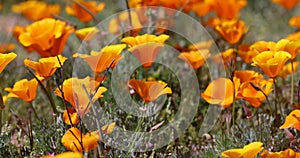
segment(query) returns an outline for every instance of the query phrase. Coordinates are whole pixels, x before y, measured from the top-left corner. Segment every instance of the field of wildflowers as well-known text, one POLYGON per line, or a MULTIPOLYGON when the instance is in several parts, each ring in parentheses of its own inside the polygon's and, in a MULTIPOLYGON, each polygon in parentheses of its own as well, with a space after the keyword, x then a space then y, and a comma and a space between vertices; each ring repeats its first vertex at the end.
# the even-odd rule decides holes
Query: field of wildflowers
POLYGON ((25 1, 0 1, 0 157, 82 158, 99 157, 173 157, 284 158, 300 158, 300 73, 299 69, 300 35, 300 0, 69 0, 56 1, 52 0, 31 0, 25 1))

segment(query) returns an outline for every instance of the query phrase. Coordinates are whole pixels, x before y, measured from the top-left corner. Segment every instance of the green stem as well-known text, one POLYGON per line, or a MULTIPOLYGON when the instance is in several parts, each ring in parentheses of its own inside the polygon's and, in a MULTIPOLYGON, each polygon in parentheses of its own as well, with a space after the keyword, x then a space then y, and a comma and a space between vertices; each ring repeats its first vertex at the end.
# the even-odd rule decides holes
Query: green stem
POLYGON ((293 106, 294 101, 293 103, 294 89, 294 71, 293 60, 291 60, 292 71, 291 78, 291 98, 290 102, 293 106))
POLYGON ((40 120, 36 111, 34 107, 32 102, 29 102, 31 108, 35 116, 38 120, 40 120))
POLYGON ((48 99, 50 102, 50 104, 54 113, 57 114, 58 114, 58 112, 55 105, 54 101, 50 94, 47 90, 45 86, 43 84, 37 77, 30 69, 27 69, 32 76, 37 80, 43 91, 46 95, 48 99))

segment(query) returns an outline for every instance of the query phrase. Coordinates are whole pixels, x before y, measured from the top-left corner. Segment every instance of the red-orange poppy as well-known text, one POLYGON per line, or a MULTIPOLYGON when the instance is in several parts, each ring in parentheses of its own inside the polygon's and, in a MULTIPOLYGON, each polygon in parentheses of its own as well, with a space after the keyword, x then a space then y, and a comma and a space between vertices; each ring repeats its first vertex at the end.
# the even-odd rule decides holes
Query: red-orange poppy
POLYGON ((163 34, 158 36, 150 34, 144 34, 144 35, 133 37, 126 37, 121 40, 123 42, 127 44, 128 44, 129 48, 128 50, 135 55, 135 56, 140 62, 144 68, 149 68, 155 60, 157 55, 163 47, 165 42, 169 37, 168 35, 163 34))
POLYGON ((289 21, 289 25, 292 26, 296 27, 299 31, 300 29, 300 16, 293 16, 289 21))
POLYGON ((96 14, 102 11, 105 7, 105 3, 101 3, 103 2, 97 4, 97 3, 98 2, 94 1, 76 0, 76 4, 75 2, 72 3, 72 5, 67 5, 65 9, 67 14, 75 16, 81 21, 86 23, 92 20, 94 18, 82 7, 84 7, 94 14, 96 14), (80 5, 77 4, 78 2, 80 5))
MULTIPOLYGON (((99 84, 100 83, 96 81, 89 78, 91 77, 87 77, 83 79, 74 78, 70 78, 64 81, 62 85, 59 87, 63 89, 65 99, 71 104, 76 111, 81 117, 88 112, 91 106, 92 106, 90 102, 89 96, 94 93, 94 92, 96 88, 99 84), (84 84, 86 89, 89 94, 86 94, 86 92, 83 86, 84 84)), ((104 87, 100 87, 97 92, 92 99, 93 102, 102 97, 102 93, 104 93, 107 89, 104 87)), ((55 94, 59 96, 59 97, 63 97, 62 96, 61 92, 58 87, 55 91, 55 94)))
POLYGON ((178 57, 186 61, 192 68, 197 69, 201 67, 205 62, 206 60, 210 55, 211 54, 207 51, 192 51, 188 52, 184 52, 180 53, 180 55, 178 57))
POLYGON ((29 51, 35 51, 38 53, 43 57, 55 56, 61 54, 63 51, 66 42, 69 35, 73 32, 74 32, 74 28, 73 27, 66 24, 66 22, 58 20, 47 18, 42 20, 35 22, 28 26, 23 28, 19 26, 14 29, 14 34, 15 36, 24 47, 29 51))
POLYGON ((12 53, 4 54, 0 54, 0 73, 2 72, 7 65, 8 64, 15 58, 16 58, 17 55, 15 53, 11 52, 12 53))
POLYGON ((77 53, 72 56, 74 57, 78 57, 82 58, 85 62, 87 62, 90 67, 95 73, 96 75, 106 70, 111 64, 114 60, 114 62, 111 67, 111 68, 115 67, 117 65, 118 61, 122 59, 121 53, 126 47, 126 45, 124 44, 117 44, 115 45, 110 45, 103 48, 102 48, 100 52, 95 51, 91 51, 91 53, 90 55, 84 54, 79 54, 77 53))
POLYGON ((55 15, 58 15, 60 12, 60 6, 59 4, 55 4, 51 5, 46 3, 47 2, 41 1, 31 0, 29 1, 21 2, 21 3, 13 5, 12 7, 12 11, 17 13, 21 13, 22 15, 28 19, 35 21, 40 20, 46 18, 52 18, 54 14, 55 15))
POLYGON ((128 82, 128 86, 133 89, 135 90, 135 91, 146 103, 151 102, 158 98, 160 96, 166 94, 171 94, 172 92, 172 91, 169 87, 168 88, 166 83, 161 81, 144 81, 133 79, 132 79, 128 82))

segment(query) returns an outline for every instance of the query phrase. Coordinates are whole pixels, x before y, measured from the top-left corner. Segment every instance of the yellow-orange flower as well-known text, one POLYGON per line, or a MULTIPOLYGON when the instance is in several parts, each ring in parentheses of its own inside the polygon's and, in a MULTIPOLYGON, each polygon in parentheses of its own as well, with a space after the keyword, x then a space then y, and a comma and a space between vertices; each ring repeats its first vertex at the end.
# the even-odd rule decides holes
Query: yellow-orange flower
POLYGON ((69 35, 73 32, 74 32, 74 28, 73 27, 66 24, 66 22, 58 20, 47 18, 42 20, 35 22, 28 26, 22 29, 23 28, 18 27, 15 30, 15 34, 20 43, 26 48, 30 47, 29 51, 35 51, 41 55, 43 57, 55 56, 61 54, 63 51, 66 42, 69 35))
POLYGON ((195 69, 197 69, 201 67, 205 62, 206 60, 210 55, 208 51, 192 51, 188 52, 184 52, 180 53, 180 55, 178 57, 186 61, 189 65, 195 69))
POLYGON ((61 153, 54 156, 50 155, 46 156, 42 156, 41 158, 83 158, 83 157, 82 153, 78 152, 63 152, 65 153, 61 153))
POLYGON ((96 14, 102 11, 105 7, 105 3, 99 3, 98 5, 96 1, 94 1, 76 0, 76 3, 74 1, 71 6, 69 5, 67 5, 65 9, 67 14, 74 16, 75 16, 81 21, 86 23, 92 20, 93 18, 82 6, 89 10, 91 13, 96 14), (78 3, 80 4, 80 5, 76 4, 78 3))
POLYGON ((169 36, 164 34, 157 36, 149 34, 144 34, 144 35, 133 37, 126 37, 121 40, 122 42, 126 43, 130 47, 128 50, 135 55, 135 56, 141 63, 144 68, 149 68, 155 60, 157 55, 159 52, 163 47, 165 42, 169 37, 169 36))
POLYGON ((296 158, 300 157, 300 153, 299 152, 295 152, 291 149, 286 149, 286 150, 278 152, 270 152, 267 150, 266 150, 261 154, 260 155, 261 158, 296 158))
POLYGON ((60 5, 58 4, 51 5, 46 3, 47 2, 41 1, 32 0, 28 1, 22 2, 21 3, 13 5, 12 7, 12 11, 17 13, 21 13, 22 15, 28 19, 35 21, 40 20, 44 18, 52 18, 53 16, 54 15, 58 15, 60 12, 60 5))
POLYGON ((77 112, 72 108, 68 108, 68 111, 67 108, 65 111, 64 109, 63 116, 63 120, 66 124, 70 125, 72 121, 72 124, 77 124, 79 121, 79 117, 77 112), (69 112, 70 117, 69 119, 68 113, 69 112), (70 120, 71 118, 71 122, 70 120))
POLYGON ((298 0, 272 0, 272 2, 276 3, 287 9, 293 9, 300 1, 298 0))
POLYGON ((300 131, 300 110, 296 109, 297 110, 294 110, 287 116, 283 125, 279 127, 281 128, 280 129, 290 128, 294 128, 300 131))
POLYGON ((252 62, 252 59, 259 53, 256 51, 250 51, 250 46, 252 45, 246 44, 242 44, 238 46, 238 53, 241 58, 242 58, 244 62, 248 64, 252 62))
MULTIPOLYGON (((81 117, 88 112, 91 106, 89 99, 89 95, 93 94, 95 90, 96 86, 100 85, 98 84, 100 83, 96 81, 89 78, 91 77, 87 77, 83 79, 74 78, 70 78, 64 81, 62 85, 60 85, 64 93, 64 96, 66 100, 67 101, 71 104, 76 111, 81 117), (86 89, 89 94, 86 94, 85 90, 83 86, 84 85, 85 85, 86 89)), ((102 93, 104 93, 107 89, 104 87, 100 87, 97 92, 92 99, 93 102, 97 100, 98 98, 102 97, 102 93)), ((58 87, 55 91, 55 94, 59 96, 60 97, 62 97, 62 95, 58 87)))
POLYGON ((7 53, 15 49, 16 47, 16 45, 12 43, 4 43, 0 44, 0 53, 7 53))
POLYGON ((0 73, 2 72, 7 65, 8 64, 17 56, 15 53, 11 52, 12 53, 4 54, 0 54, 0 73))
POLYGON ((285 51, 291 54, 291 60, 293 60, 297 55, 300 51, 300 39, 298 40, 292 41, 287 39, 283 39, 279 41, 276 44, 275 50, 278 51, 285 51))
MULTIPOLYGON (((24 60, 24 64, 29 67, 33 69, 36 73, 38 75, 46 78, 52 76, 55 72, 57 68, 60 68, 60 64, 57 58, 57 57, 49 57, 47 58, 40 58, 38 62, 31 61, 31 60, 27 58, 27 59, 24 60)), ((58 57, 61 63, 63 66, 63 64, 67 58, 60 55, 58 55, 58 57)))
POLYGON ((292 40, 300 40, 300 31, 293 33, 288 35, 285 39, 292 40))
POLYGON ((300 29, 300 16, 293 16, 289 21, 289 25, 292 26, 296 27, 299 31, 300 29))
POLYGON ((225 66, 228 62, 229 64, 235 56, 235 52, 236 50, 232 48, 231 48, 229 49, 228 49, 223 52, 216 54, 213 56, 212 55, 212 59, 215 60, 213 61, 219 64, 224 63, 225 66))
POLYGON ((167 84, 161 81, 144 81, 133 79, 132 79, 128 82, 128 86, 136 91, 139 95, 146 103, 151 102, 156 99, 160 96, 164 94, 171 94, 172 92, 172 91, 168 86, 167 88, 167 84))
MULTIPOLYGON (((72 127, 64 134, 61 140, 62 144, 68 149, 72 151, 90 151, 96 148, 98 144, 97 142, 100 141, 100 136, 98 131, 91 132, 86 134, 82 134, 78 128, 72 127), (81 140, 81 134, 82 136, 82 147, 79 141, 81 140), (83 150, 82 148, 83 145, 83 150)), ((101 129, 104 134, 109 134, 113 132, 115 126, 115 122, 111 123, 111 124, 103 126, 101 129)))
POLYGON ((264 73, 268 76, 272 78, 274 78, 282 71, 283 67, 287 60, 288 60, 292 57, 291 56, 288 52, 282 51, 264 51, 253 58, 253 62, 252 65, 261 68, 264 73))
POLYGON ((232 20, 230 21, 225 21, 221 23, 222 24, 216 26, 215 29, 227 42, 231 44, 235 44, 238 43, 247 31, 248 29, 246 27, 244 22, 240 20, 232 20))
POLYGON ((267 42, 265 41, 258 41, 254 43, 250 46, 250 51, 254 51, 258 54, 265 51, 274 51, 276 46, 276 43, 272 41, 267 42))
POLYGON ((247 5, 247 0, 225 0, 227 1, 221 0, 212 0, 211 2, 212 10, 216 13, 219 18, 226 19, 233 19, 238 17, 239 15, 239 11, 244 7, 247 5))
POLYGON ((82 58, 85 62, 87 62, 91 69, 97 74, 98 74, 106 70, 107 67, 110 66, 114 59, 114 62, 111 68, 115 67, 117 65, 118 61, 122 59, 121 53, 126 47, 126 45, 124 44, 117 44, 115 45, 110 45, 103 48, 102 49, 100 52, 95 51, 91 51, 91 53, 90 55, 84 54, 79 54, 77 53, 72 56, 74 57, 78 57, 82 58))
POLYGON ((280 73, 279 76, 283 77, 284 78, 288 77, 286 76, 288 75, 296 72, 300 63, 299 61, 295 61, 297 62, 293 62, 293 68, 292 70, 292 66, 291 62, 287 64, 284 65, 283 69, 280 73), (293 70, 295 71, 292 71, 293 70))
POLYGON ((38 83, 36 79, 26 80, 28 79, 22 79, 14 84, 13 88, 5 88, 5 91, 9 92, 8 96, 9 98, 13 97, 14 98, 19 98, 27 102, 32 102, 34 99, 35 98, 37 89, 38 83))
POLYGON ((86 28, 80 29, 75 31, 75 35, 80 39, 83 40, 88 41, 92 40, 95 35, 99 32, 99 31, 100 30, 95 27, 88 27, 86 28))
POLYGON ((259 142, 254 142, 247 145, 246 145, 242 148, 233 149, 227 150, 223 152, 222 151, 222 156, 228 158, 254 158, 262 149, 263 151, 263 143, 259 142))
POLYGON ((237 91, 238 90, 234 87, 239 87, 239 81, 237 80, 233 81, 236 83, 233 83, 230 79, 226 78, 217 78, 210 83, 203 93, 201 93, 202 98, 207 102, 211 104, 217 104, 226 108, 230 106, 233 102, 234 100, 235 91, 237 91))

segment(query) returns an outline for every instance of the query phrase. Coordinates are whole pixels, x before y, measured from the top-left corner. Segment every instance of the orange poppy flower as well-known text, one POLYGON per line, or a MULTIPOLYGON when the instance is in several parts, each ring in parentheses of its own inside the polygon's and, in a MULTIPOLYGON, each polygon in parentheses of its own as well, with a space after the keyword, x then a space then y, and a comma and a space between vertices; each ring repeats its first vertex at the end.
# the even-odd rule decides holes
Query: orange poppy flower
POLYGON ((254 57, 259 53, 253 53, 253 51, 250 51, 250 46, 252 45, 246 44, 242 44, 238 46, 238 52, 239 56, 243 59, 244 62, 248 64, 252 62, 253 57, 254 57))
POLYGON ((265 51, 275 51, 276 43, 272 41, 267 42, 265 41, 258 41, 254 43, 250 46, 250 51, 254 51, 258 54, 265 51))
POLYGON ((74 33, 74 28, 71 26, 69 26, 63 21, 47 18, 36 22, 24 28, 23 29, 19 27, 15 28, 15 35, 18 39, 21 44, 26 48, 30 47, 30 48, 26 50, 34 51, 33 50, 40 54, 43 57, 55 56, 61 54, 63 50, 68 37, 73 31, 74 33))
POLYGON ((288 35, 285 39, 292 40, 292 41, 295 40, 300 40, 300 31, 293 33, 288 35))
MULTIPOLYGON (((36 73, 38 75, 47 78, 53 75, 58 67, 59 68, 60 68, 60 64, 57 58, 58 57, 49 57, 47 58, 40 58, 38 62, 31 61, 31 60, 27 58, 27 59, 24 60, 24 64, 29 67, 33 69, 36 73)), ((67 58, 60 55, 58 55, 59 59, 62 65, 67 59, 67 58)))
POLYGON ((294 59, 300 51, 300 38, 299 40, 291 41, 287 39, 283 39, 279 41, 276 44, 276 45, 275 49, 278 51, 285 51, 291 54, 291 60, 295 60, 294 59))
POLYGON ((192 4, 190 5, 192 5, 192 9, 198 16, 203 17, 206 15, 212 10, 211 1, 207 0, 202 0, 202 1, 192 4))
POLYGON ((227 108, 232 104, 234 100, 233 101, 235 91, 237 92, 237 88, 239 87, 239 80, 235 80, 234 83, 229 79, 227 78, 217 78, 210 83, 203 93, 201 93, 202 98, 207 102, 211 104, 217 104, 226 108, 227 108))
POLYGON ((288 116, 287 115, 284 123, 281 127, 280 125, 280 129, 290 128, 294 128, 300 131, 300 110, 296 109, 297 110, 293 110, 288 116))
POLYGON ((259 80, 263 79, 263 75, 255 71, 249 70, 236 70, 234 73, 234 77, 237 77, 240 81, 241 84, 247 82, 251 81, 252 80, 259 80))
POLYGON ((3 5, 0 3, 0 12, 2 9, 3 5))
POLYGON ((212 0, 211 3, 212 10, 216 13, 219 18, 224 19, 233 19, 238 17, 239 15, 239 11, 244 7, 247 5, 247 0, 225 0, 227 1, 219 0, 212 0))
POLYGON ((288 60, 292 57, 291 56, 288 52, 282 51, 264 51, 253 58, 253 61, 252 65, 255 66, 260 67, 264 73, 268 76, 272 78, 274 78, 282 71, 283 67, 287 60, 288 60))
POLYGON ((129 48, 128 50, 135 55, 135 56, 141 63, 144 68, 149 68, 152 64, 156 58, 156 57, 159 52, 163 47, 165 42, 169 37, 169 36, 164 34, 157 36, 149 34, 144 34, 144 35, 133 37, 126 37, 121 40, 123 42, 127 44, 128 44, 129 48))
POLYGON ((16 45, 12 43, 4 43, 0 44, 0 53, 7 53, 15 49, 16 47, 16 45))
POLYGON ((83 158, 83 157, 82 153, 78 152, 65 152, 60 154, 54 155, 43 156, 40 158, 83 158))
POLYGON ((209 51, 211 47, 214 42, 213 40, 210 40, 206 41, 201 41, 188 46, 188 49, 191 50, 204 50, 209 51))
POLYGON ((297 72, 298 67, 300 63, 299 61, 295 61, 297 62, 293 62, 293 70, 295 71, 292 71, 292 66, 291 62, 287 64, 284 65, 283 69, 280 73, 279 76, 284 77, 282 78, 286 78, 287 76, 287 75, 297 72))
POLYGON ((215 27, 215 29, 219 35, 223 37, 227 42, 233 45, 234 44, 238 43, 247 31, 248 30, 246 27, 244 22, 240 20, 230 20, 232 21, 227 21, 221 22, 221 24, 215 27))
POLYGON ((244 146, 243 148, 232 149, 228 150, 222 152, 222 156, 228 158, 254 158, 260 151, 264 149, 263 147, 263 143, 259 142, 253 142, 249 144, 244 146))
POLYGON ((274 152, 274 153, 266 151, 259 156, 262 158, 280 158, 278 157, 283 158, 296 158, 300 157, 300 153, 299 152, 295 152, 291 149, 286 149, 286 150, 278 152, 274 152))
POLYGON ((229 49, 228 49, 223 52, 216 54, 213 56, 212 55, 212 59, 215 60, 213 61, 219 64, 224 63, 226 65, 228 63, 230 63, 235 56, 235 52, 236 50, 231 48, 229 49))
POLYGON ((292 26, 296 27, 299 31, 300 29, 300 16, 293 16, 289 21, 289 25, 292 26))
POLYGON ((128 86, 136 91, 139 95, 146 103, 151 102, 156 99, 160 96, 164 94, 172 94, 172 90, 168 87, 167 88, 167 84, 161 81, 142 81, 134 79, 132 79, 128 82, 128 86))
MULTIPOLYGON (((71 6, 69 5, 67 5, 65 9, 67 14, 74 16, 75 16, 81 21, 86 23, 92 20, 93 18, 88 12, 79 5, 74 2, 73 2, 71 6)), ((77 0, 75 1, 79 3, 87 9, 94 14, 96 14, 102 11, 105 7, 105 3, 99 3, 98 5, 96 1, 91 1, 77 0)))
POLYGON ((38 84, 39 83, 35 80, 37 79, 26 80, 28 79, 22 79, 14 84, 13 88, 5 88, 5 91, 9 92, 8 97, 11 98, 19 98, 27 102, 32 102, 34 99, 35 98, 38 84))
POLYGON ((261 158, 296 158, 300 157, 300 153, 299 152, 295 152, 291 149, 286 149, 286 150, 278 152, 270 152, 267 150, 266 150, 261 154, 260 155, 261 158))
POLYGON ((46 3, 47 2, 41 1, 32 0, 28 1, 22 2, 21 3, 13 5, 12 7, 12 11, 16 13, 20 13, 26 18, 30 20, 36 21, 39 20, 46 18, 52 18, 54 13, 54 15, 58 15, 60 12, 60 5, 58 4, 51 5, 46 3))
POLYGON ((95 27, 88 27, 86 28, 80 29, 75 31, 75 35, 80 39, 83 40, 88 41, 92 40, 95 35, 99 32, 99 31, 100 30, 95 27))
POLYGON ((112 61, 115 60, 111 68, 115 67, 117 65, 118 61, 122 59, 121 53, 126 47, 126 45, 124 44, 117 44, 115 45, 110 45, 103 48, 102 48, 100 52, 95 51, 91 51, 91 53, 90 55, 84 54, 79 54, 77 53, 72 56, 74 57, 78 57, 82 58, 85 62, 87 62, 90 67, 96 74, 96 75, 106 70, 107 67, 111 65, 112 61))
POLYGON ((4 54, 0 54, 0 73, 2 72, 7 65, 8 64, 17 56, 15 53, 11 52, 12 53, 4 54))
POLYGON ((272 91, 273 80, 272 79, 268 80, 255 79, 250 81, 242 83, 241 83, 237 97, 237 98, 241 98, 249 102, 252 106, 257 107, 258 107, 264 102, 266 98, 264 94, 260 91, 254 88, 253 85, 257 86, 258 87, 267 95, 269 95, 272 91))
MULTIPOLYGON (((88 112, 91 106, 90 104, 89 97, 88 95, 90 95, 94 93, 95 89, 99 84, 100 83, 96 81, 89 78, 91 77, 87 77, 83 79, 74 78, 70 78, 64 81, 62 85, 61 85, 63 90, 65 99, 71 104, 76 111, 81 117, 88 112), (86 89, 89 93, 89 94, 86 94, 83 84, 85 85, 86 89)), ((104 87, 100 87, 95 95, 92 99, 93 102, 102 97, 102 93, 104 93, 107 89, 104 87)), ((55 94, 60 97, 62 97, 60 90, 58 88, 55 90, 55 94)))
POLYGON ((272 2, 276 3, 287 9, 293 9, 300 1, 298 0, 272 0, 272 2))
POLYGON ((197 69, 201 67, 205 62, 206 60, 210 55, 208 51, 191 51, 189 52, 184 52, 180 53, 180 55, 178 57, 186 61, 192 68, 197 69))
POLYGON ((63 119, 64 123, 69 124, 67 125, 71 125, 70 118, 71 119, 72 123, 73 124, 77 124, 79 121, 79 117, 77 112, 72 108, 68 108, 68 111, 67 110, 64 110, 63 115, 63 119), (70 119, 69 118, 68 113, 69 111, 70 119))
MULTIPOLYGON (((74 151, 80 151, 80 152, 84 150, 85 152, 90 151, 96 148, 98 144, 97 142, 100 141, 100 136, 98 131, 91 132, 86 134, 82 134, 82 147, 79 141, 81 140, 81 134, 80 130, 74 127, 72 127, 64 134, 61 140, 62 144, 69 150, 74 151), (82 148, 83 145, 83 150, 82 148)), ((111 124, 103 126, 101 129, 104 134, 109 134, 113 132, 115 126, 115 122, 111 123, 111 124)))

